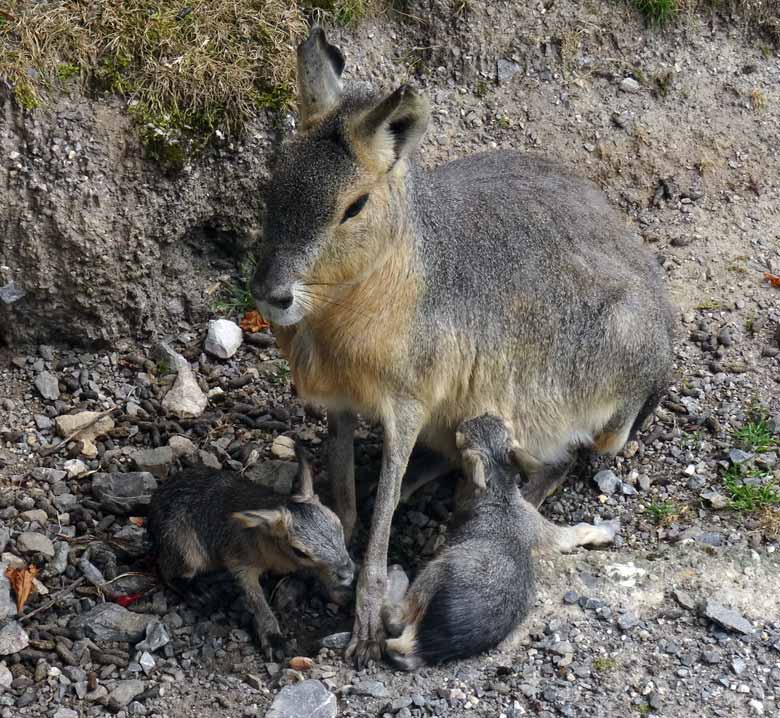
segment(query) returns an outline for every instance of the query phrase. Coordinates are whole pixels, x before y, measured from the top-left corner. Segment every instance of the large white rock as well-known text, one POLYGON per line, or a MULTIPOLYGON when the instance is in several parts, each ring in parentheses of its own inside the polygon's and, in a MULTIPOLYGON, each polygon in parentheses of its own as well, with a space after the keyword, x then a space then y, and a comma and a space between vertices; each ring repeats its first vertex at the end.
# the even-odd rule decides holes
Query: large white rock
POLYGON ((223 319, 210 321, 204 349, 209 353, 217 357, 225 359, 232 357, 241 345, 243 341, 243 333, 240 327, 232 321, 223 319))
POLYGON ((169 414, 182 418, 197 418, 204 412, 208 402, 207 397, 200 388, 190 367, 186 364, 180 364, 175 382, 162 401, 162 408, 169 414))

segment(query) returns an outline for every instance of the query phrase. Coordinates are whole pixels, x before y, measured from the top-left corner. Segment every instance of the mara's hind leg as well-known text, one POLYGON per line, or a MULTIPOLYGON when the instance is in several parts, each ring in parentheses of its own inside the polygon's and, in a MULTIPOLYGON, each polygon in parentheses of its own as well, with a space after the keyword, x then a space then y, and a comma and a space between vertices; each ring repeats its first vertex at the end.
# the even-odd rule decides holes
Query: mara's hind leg
POLYGON ((538 508, 548 496, 555 492, 565 479, 574 461, 573 456, 569 456, 557 463, 543 465, 540 471, 534 472, 530 477, 526 485, 522 490, 523 497, 534 507, 538 508))
POLYGON ((413 457, 408 466, 403 481, 400 502, 405 503, 419 490, 428 484, 446 475, 452 471, 452 466, 446 458, 438 454, 426 453, 426 454, 413 457))
POLYGON ((617 410, 601 431, 594 437, 593 450, 600 454, 615 455, 620 452, 628 440, 633 437, 656 408, 662 395, 661 391, 653 391, 641 405, 634 404, 626 405, 617 410))

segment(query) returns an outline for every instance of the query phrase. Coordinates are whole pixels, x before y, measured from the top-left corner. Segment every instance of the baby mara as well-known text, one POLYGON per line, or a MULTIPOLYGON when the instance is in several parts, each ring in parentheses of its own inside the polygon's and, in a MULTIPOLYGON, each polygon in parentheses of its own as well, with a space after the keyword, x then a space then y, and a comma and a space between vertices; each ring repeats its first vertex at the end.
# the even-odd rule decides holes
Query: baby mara
POLYGON ((276 618, 267 603, 258 579, 265 573, 289 574, 298 571, 312 571, 319 575, 335 600, 343 599, 352 588, 354 565, 346 549, 342 525, 335 513, 321 503, 314 492, 311 468, 301 448, 296 446, 299 466, 291 497, 283 497, 234 473, 200 468, 184 472, 163 484, 153 498, 148 519, 148 532, 163 580, 175 591, 182 593, 181 581, 210 571, 227 570, 240 586, 252 613, 257 639, 270 660, 285 652, 284 641, 276 618))
MULTIPOLYGON (((518 468, 527 466, 533 459, 520 448, 508 423, 488 414, 460 423, 456 436, 467 478, 474 488, 474 495, 464 510, 456 511, 445 548, 419 575, 405 597, 389 594, 382 614, 386 632, 394 637, 386 641, 385 656, 390 663, 403 670, 413 670, 422 665, 471 656, 492 649, 511 634, 526 617, 534 599, 534 574, 532 556, 533 551, 566 551, 581 545, 611 543, 619 527, 617 520, 594 525, 583 523, 570 527, 558 527, 544 519, 522 495, 516 483, 518 468)), ((395 581, 395 593, 399 592, 398 576, 395 581)))

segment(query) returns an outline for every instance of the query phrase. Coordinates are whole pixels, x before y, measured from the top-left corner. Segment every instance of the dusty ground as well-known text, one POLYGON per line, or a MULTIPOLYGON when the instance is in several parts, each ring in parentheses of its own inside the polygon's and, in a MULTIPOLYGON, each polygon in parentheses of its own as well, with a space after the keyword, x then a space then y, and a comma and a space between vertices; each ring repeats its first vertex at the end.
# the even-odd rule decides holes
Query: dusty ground
MULTIPOLYGON (((661 33, 649 31, 620 5, 561 2, 549 4, 470 3, 466 13, 421 24, 366 23, 357 35, 341 34, 350 76, 389 84, 411 66, 434 101, 434 122, 420 154, 428 165, 490 147, 509 147, 547 154, 599 182, 664 264, 672 297, 680 308, 675 382, 653 425, 611 465, 580 467, 561 493, 545 504, 545 515, 560 523, 620 516, 623 526, 618 544, 604 551, 582 551, 541 564, 539 600, 523 647, 405 676, 379 665, 357 676, 336 652, 318 648, 321 637, 350 627, 350 617, 288 581, 275 595, 296 606, 278 614, 315 666, 309 673, 338 694, 340 715, 735 716, 780 713, 780 523, 776 511, 712 508, 730 495, 723 479, 740 429, 763 422, 766 445, 746 461, 764 481, 778 481, 777 447, 780 428, 780 291, 763 279, 763 271, 780 274, 780 58, 759 41, 747 41, 736 21, 696 19, 661 33), (748 635, 720 626, 704 615, 708 599, 733 609, 750 622, 748 635), (625 483, 611 495, 602 494, 591 477, 608 467, 625 483), (628 76, 638 81, 637 92, 620 89, 628 76)), ((322 417, 299 406, 273 347, 243 346, 236 357, 223 363, 200 354, 205 326, 197 315, 179 323, 169 337, 197 366, 205 388, 224 388, 203 419, 173 427, 158 412, 160 398, 172 380, 153 352, 154 342, 126 342, 118 353, 70 350, 84 337, 63 335, 53 354, 17 344, 0 355, 0 424, 1 520, 10 534, 9 553, 19 555, 18 534, 29 529, 68 543, 70 564, 60 576, 44 571, 42 580, 52 594, 80 577, 76 562, 87 537, 105 542, 129 524, 90 499, 90 477, 50 483, 34 466, 62 468, 67 451, 42 458, 37 449, 55 439, 33 416, 53 417, 72 409, 120 407, 116 428, 88 468, 131 467, 131 450, 183 433, 222 463, 246 459, 245 447, 254 443, 267 459, 272 438, 279 430, 301 436, 319 457, 324 430, 322 417), (32 383, 44 365, 57 375, 64 389, 60 404, 42 401, 32 383), (46 525, 30 525, 22 511, 46 510, 46 525), (128 397, 149 414, 129 416, 128 397)), ((108 646, 121 656, 114 668, 100 664, 98 646, 68 669, 62 656, 84 646, 68 625, 74 614, 91 608, 95 591, 81 586, 25 625, 36 644, 7 658, 14 683, 0 694, 0 716, 54 716, 63 705, 89 716, 104 713, 106 698, 79 702, 74 691, 91 670, 109 692, 118 680, 139 675, 146 692, 120 711, 135 715, 261 715, 281 685, 297 677, 264 662, 240 629, 245 613, 225 600, 218 614, 197 614, 159 591, 131 607, 140 614, 161 616, 174 640, 154 655, 156 665, 146 677, 128 643, 108 646)), ((397 516, 390 557, 412 571, 430 555, 449 508, 450 492, 443 484, 419 493, 397 516)), ((362 516, 367 519, 381 442, 368 426, 358 438, 357 456, 364 494, 362 516)), ((246 146, 203 161, 235 167, 249 149, 263 150, 256 135, 246 146)), ((121 568, 149 568, 112 544, 121 568)), ((204 264, 197 271, 213 281, 223 271, 204 264)), ((37 596, 26 610, 45 605, 48 597, 37 596)), ((421 3, 412 9, 421 17, 430 9, 421 3)))

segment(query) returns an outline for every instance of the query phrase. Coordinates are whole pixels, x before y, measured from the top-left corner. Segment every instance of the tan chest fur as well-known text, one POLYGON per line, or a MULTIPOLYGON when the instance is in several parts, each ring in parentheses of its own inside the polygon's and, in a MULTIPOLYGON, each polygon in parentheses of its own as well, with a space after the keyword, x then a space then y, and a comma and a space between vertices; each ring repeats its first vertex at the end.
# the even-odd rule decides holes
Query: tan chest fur
POLYGON ((398 249, 379 268, 336 296, 320 303, 316 311, 294 327, 273 327, 279 346, 289 363, 296 388, 303 399, 320 402, 333 409, 349 408, 374 418, 380 417, 388 395, 412 390, 416 380, 410 367, 409 350, 409 319, 414 316, 419 290, 416 276, 407 271, 409 257, 405 249, 398 249))

